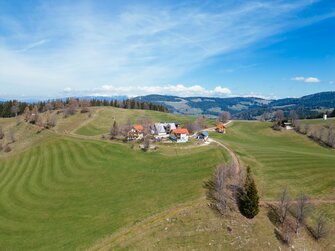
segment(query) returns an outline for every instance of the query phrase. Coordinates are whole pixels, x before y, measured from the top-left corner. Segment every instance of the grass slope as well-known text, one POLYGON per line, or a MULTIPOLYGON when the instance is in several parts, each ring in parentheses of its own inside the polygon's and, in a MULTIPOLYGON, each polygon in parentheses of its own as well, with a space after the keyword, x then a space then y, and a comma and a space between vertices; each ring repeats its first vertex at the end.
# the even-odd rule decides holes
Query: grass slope
POLYGON ((18 155, 0 159, 0 248, 7 250, 65 250, 84 249, 104 237, 127 225, 131 225, 136 222, 175 204, 198 198, 202 193, 202 186, 203 180, 208 178, 214 168, 218 163, 227 159, 226 153, 221 149, 212 147, 206 148, 200 148, 181 157, 176 154, 163 155, 159 152, 147 153, 132 150, 126 146, 99 141, 83 140, 62 136, 55 136, 18 155))
POLYGON ((75 131, 76 135, 77 134, 88 136, 94 136, 102 134, 108 132, 111 127, 113 123, 114 119, 120 124, 126 124, 129 118, 132 123, 136 123, 137 118, 142 117, 146 117, 151 118, 154 122, 167 121, 179 122, 180 123, 185 124, 195 119, 195 117, 177 115, 169 113, 165 113, 153 111, 145 110, 129 110, 111 107, 105 107, 101 108, 97 108, 96 114, 94 118, 89 122, 75 131))
POLYGON ((236 122, 228 129, 228 133, 224 135, 213 133, 211 136, 230 146, 240 157, 246 165, 250 165, 257 178, 258 187, 263 198, 271 199, 274 198, 283 186, 287 186, 295 193, 302 191, 311 196, 326 197, 330 199, 335 199, 335 151, 320 146, 306 137, 298 134, 293 131, 276 132, 271 129, 269 123, 249 122, 236 122))
POLYGON ((314 241, 306 230, 301 230, 298 238, 293 241, 292 248, 279 241, 274 231, 275 225, 270 221, 267 207, 261 207, 260 213, 254 219, 249 220, 237 213, 221 217, 211 210, 204 199, 200 199, 175 207, 169 209, 149 218, 142 222, 131 227, 118 232, 93 246, 89 251, 126 250, 231 250, 243 250, 247 251, 272 250, 333 250, 334 244, 330 243, 332 238, 331 233, 327 239, 318 242, 314 241))

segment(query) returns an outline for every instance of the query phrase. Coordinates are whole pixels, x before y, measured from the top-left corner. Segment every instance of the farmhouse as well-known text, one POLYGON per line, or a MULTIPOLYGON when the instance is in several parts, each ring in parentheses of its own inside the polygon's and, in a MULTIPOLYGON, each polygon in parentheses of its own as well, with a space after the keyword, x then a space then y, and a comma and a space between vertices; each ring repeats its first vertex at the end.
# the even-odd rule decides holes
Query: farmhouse
POLYGON ((293 128, 293 127, 292 123, 288 122, 284 122, 283 125, 283 127, 287 130, 292 130, 293 128))
POLYGON ((128 133, 128 140, 138 140, 143 138, 143 134, 144 128, 142 125, 136 124, 138 125, 134 125, 128 133))
POLYGON ((178 128, 173 130, 172 130, 170 135, 170 139, 177 142, 178 143, 183 143, 188 142, 188 137, 189 133, 187 128, 178 128))
POLYGON ((177 128, 178 125, 176 123, 170 122, 162 122, 158 123, 155 123, 154 126, 153 134, 157 135, 159 137, 168 137, 171 131, 177 128))
POLYGON ((224 124, 222 123, 218 123, 216 126, 215 130, 219 133, 224 133, 225 135, 226 131, 226 128, 224 124))
POLYGON ((197 139, 205 141, 208 139, 209 135, 207 131, 202 131, 198 133, 196 137, 197 139))

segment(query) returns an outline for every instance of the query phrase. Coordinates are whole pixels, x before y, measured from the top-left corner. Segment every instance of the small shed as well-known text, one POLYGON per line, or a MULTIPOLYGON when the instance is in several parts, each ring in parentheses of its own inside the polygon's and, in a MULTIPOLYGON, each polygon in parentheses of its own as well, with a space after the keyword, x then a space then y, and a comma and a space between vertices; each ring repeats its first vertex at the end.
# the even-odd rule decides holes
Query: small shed
POLYGON ((219 133, 224 133, 225 135, 226 131, 226 128, 224 124, 222 123, 218 123, 216 126, 215 130, 219 133))
POLYGON ((206 141, 208 139, 209 135, 210 134, 206 131, 202 131, 198 133, 196 137, 197 139, 206 141))

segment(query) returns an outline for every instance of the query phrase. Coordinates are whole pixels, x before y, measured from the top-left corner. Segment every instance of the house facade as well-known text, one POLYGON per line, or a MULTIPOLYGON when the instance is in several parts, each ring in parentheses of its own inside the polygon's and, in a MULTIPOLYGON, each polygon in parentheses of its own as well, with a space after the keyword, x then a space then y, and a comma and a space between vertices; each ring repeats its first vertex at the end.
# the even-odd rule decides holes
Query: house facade
POLYGON ((184 128, 178 128, 173 130, 172 130, 170 135, 170 139, 178 143, 184 143, 188 142, 188 140, 189 134, 188 129, 184 128))
POLYGON ((143 135, 144 129, 145 128, 141 125, 137 124, 138 125, 134 125, 128 133, 128 140, 139 140, 143 138, 144 134, 143 135))

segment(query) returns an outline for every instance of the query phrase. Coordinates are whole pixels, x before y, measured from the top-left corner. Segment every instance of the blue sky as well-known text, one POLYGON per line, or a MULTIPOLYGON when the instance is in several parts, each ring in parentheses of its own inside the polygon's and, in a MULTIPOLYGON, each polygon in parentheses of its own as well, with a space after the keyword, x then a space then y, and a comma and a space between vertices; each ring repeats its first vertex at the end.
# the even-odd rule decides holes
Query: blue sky
POLYGON ((277 1, 106 1, 33 1, 0 0, 0 96, 5 97, 49 97, 91 95, 127 95, 132 96, 156 93, 184 96, 256 96, 270 98, 296 97, 317 92, 335 90, 335 0, 277 1))

